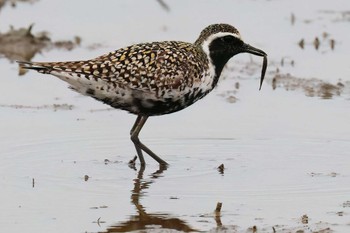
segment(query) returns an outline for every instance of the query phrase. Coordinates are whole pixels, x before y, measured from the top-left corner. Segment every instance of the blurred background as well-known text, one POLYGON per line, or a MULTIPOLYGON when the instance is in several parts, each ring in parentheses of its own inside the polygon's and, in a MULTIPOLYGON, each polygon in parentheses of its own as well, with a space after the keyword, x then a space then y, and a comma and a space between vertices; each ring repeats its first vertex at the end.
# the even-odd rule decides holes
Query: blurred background
POLYGON ((195 231, 230 232, 345 232, 349 231, 350 161, 350 67, 349 63, 350 39, 350 2, 346 0, 323 1, 251 0, 192 1, 178 0, 116 1, 68 0, 0 0, 0 120, 0 197, 3 211, 0 215, 0 232, 124 232, 133 230, 145 232, 188 232, 195 231), (129 132, 135 117, 73 92, 61 80, 33 72, 19 70, 15 60, 48 61, 60 61, 89 59, 131 44, 151 41, 174 40, 194 42, 203 28, 214 23, 227 23, 236 27, 246 42, 268 53, 269 64, 262 90, 258 91, 262 59, 245 54, 236 56, 229 61, 217 87, 210 95, 189 108, 168 116, 150 118, 140 138, 171 165, 166 171, 161 169, 149 159, 146 170, 130 169, 126 163, 134 156, 134 148, 129 139, 129 132), (223 203, 221 214, 213 213, 218 201, 223 203), (223 163, 225 170, 216 170, 223 163))

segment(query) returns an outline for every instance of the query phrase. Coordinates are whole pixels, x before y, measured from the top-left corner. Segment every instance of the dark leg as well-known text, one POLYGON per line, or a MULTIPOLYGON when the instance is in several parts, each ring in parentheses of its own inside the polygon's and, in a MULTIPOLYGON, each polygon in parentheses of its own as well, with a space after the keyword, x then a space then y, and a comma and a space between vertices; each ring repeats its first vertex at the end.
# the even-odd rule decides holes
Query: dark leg
POLYGON ((136 120, 131 130, 130 131, 130 137, 132 135, 140 121, 142 117, 143 116, 138 115, 136 120))
MULTIPOLYGON (((138 116, 130 132, 131 139, 133 142, 135 146, 135 148, 141 164, 143 167, 145 164, 145 162, 141 149, 138 147, 133 139, 133 135, 134 135, 138 125, 139 125, 140 122, 142 118, 142 116, 138 115, 138 116)), ((138 134, 137 132, 136 138, 138 139, 137 136, 138 138, 138 134)), ((138 133, 140 130, 139 128, 138 133)), ((142 129, 142 126, 141 127, 142 129)))
POLYGON ((140 160, 141 165, 145 165, 145 161, 143 157, 142 150, 148 154, 160 164, 165 165, 167 165, 168 164, 154 153, 147 147, 142 143, 140 141, 138 137, 139 134, 146 121, 148 118, 147 116, 143 116, 139 115, 137 118, 135 123, 131 130, 130 135, 131 135, 131 139, 133 142, 135 146, 138 156, 140 160))

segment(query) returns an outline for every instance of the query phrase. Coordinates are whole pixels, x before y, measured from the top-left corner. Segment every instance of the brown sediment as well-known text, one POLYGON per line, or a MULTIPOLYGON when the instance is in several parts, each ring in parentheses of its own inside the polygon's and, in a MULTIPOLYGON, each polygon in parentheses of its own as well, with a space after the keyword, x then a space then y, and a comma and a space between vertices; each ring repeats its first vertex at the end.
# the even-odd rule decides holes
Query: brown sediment
POLYGON ((345 209, 346 207, 349 208, 350 206, 350 199, 349 201, 345 201, 342 205, 345 209))
POLYGON ((224 174, 224 168, 225 170, 224 164, 220 164, 222 165, 218 166, 218 168, 217 168, 220 174, 224 174))
POLYGON ((76 37, 72 40, 63 41, 59 41, 53 42, 49 37, 47 32, 41 32, 34 35, 32 32, 33 24, 26 28, 22 28, 16 29, 11 26, 9 31, 5 33, 0 33, 0 54, 1 54, 10 60, 19 60, 30 61, 34 57, 36 53, 40 52, 44 49, 50 49, 57 48, 71 50, 77 46, 78 46, 81 41, 80 37, 76 37))
POLYGON ((300 91, 304 92, 306 96, 313 97, 319 97, 323 99, 330 99, 336 96, 341 96, 342 94, 349 93, 350 89, 350 82, 339 82, 336 84, 332 84, 316 78, 299 78, 292 76, 288 74, 277 74, 271 79, 271 84, 274 90, 278 88, 283 88, 288 91, 300 91))
POLYGON ((316 50, 318 50, 320 45, 320 39, 319 41, 318 37, 316 37, 313 42, 313 44, 316 50))
POLYGON ((308 224, 309 220, 309 218, 305 213, 301 218, 301 222, 304 224, 308 224))
POLYGON ((221 202, 218 202, 216 206, 215 213, 218 214, 221 212, 222 204, 221 202))
POLYGON ((17 3, 22 2, 33 3, 39 0, 0 0, 0 11, 2 7, 7 3, 9 3, 12 7, 16 7, 17 3))
POLYGON ((330 46, 333 51, 335 47, 335 41, 336 40, 332 39, 330 41, 330 46))
MULTIPOLYGON (((307 44, 304 39, 302 39, 298 42, 298 46, 302 49, 306 48, 305 47, 305 45, 311 45, 316 49, 314 50, 319 50, 320 46, 321 46, 321 40, 316 36, 314 40, 311 43, 310 40, 307 44)), ((329 45, 332 51, 333 49, 334 51, 335 44, 335 40, 333 39, 328 39, 329 35, 327 32, 324 32, 322 35, 323 39, 322 41, 326 41, 327 40, 329 45)))
POLYGON ((54 111, 63 110, 71 110, 75 107, 73 105, 65 104, 54 104, 50 105, 32 106, 26 105, 8 104, 0 104, 0 107, 10 108, 19 109, 33 109, 37 110, 46 109, 53 109, 54 111))
POLYGON ((349 22, 350 20, 350 12, 349 10, 341 11, 327 10, 318 11, 325 15, 331 16, 330 20, 332 21, 330 22, 349 22))
POLYGON ((230 103, 235 103, 239 100, 235 97, 236 92, 234 91, 228 91, 218 94, 219 96, 224 97, 227 102, 230 103))
POLYGON ((304 39, 301 39, 298 44, 301 49, 304 49, 305 42, 304 39))

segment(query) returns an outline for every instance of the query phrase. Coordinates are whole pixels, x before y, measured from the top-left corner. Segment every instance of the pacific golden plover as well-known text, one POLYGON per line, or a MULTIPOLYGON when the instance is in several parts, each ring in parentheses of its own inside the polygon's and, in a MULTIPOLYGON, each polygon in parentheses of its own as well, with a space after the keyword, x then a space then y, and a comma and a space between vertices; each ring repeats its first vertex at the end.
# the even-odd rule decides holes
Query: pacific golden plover
POLYGON ((248 53, 264 57, 263 65, 260 82, 260 89, 264 78, 267 65, 267 54, 263 51, 244 43, 237 29, 229 24, 214 24, 205 28, 200 34, 199 38, 193 43, 170 41, 144 43, 128 46, 90 60, 59 62, 30 62, 18 61, 22 68, 36 70, 41 73, 53 75, 68 83, 72 89, 84 95, 90 96, 117 109, 123 109, 138 116, 130 132, 131 139, 135 146, 141 165, 145 164, 142 150, 148 154, 160 164, 168 164, 140 142, 138 136, 148 117, 172 113, 183 109, 191 105, 208 94, 217 84, 224 66, 230 58, 239 53, 248 53))

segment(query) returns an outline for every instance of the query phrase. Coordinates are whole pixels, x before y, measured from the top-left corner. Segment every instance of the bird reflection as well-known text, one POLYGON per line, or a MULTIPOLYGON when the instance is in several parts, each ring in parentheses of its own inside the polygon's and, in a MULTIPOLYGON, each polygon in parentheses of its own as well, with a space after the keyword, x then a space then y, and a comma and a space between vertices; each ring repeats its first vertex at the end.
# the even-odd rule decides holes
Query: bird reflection
POLYGON ((151 184, 155 182, 155 180, 161 177, 163 172, 168 168, 164 165, 160 165, 159 169, 150 175, 149 178, 144 179, 143 176, 144 176, 145 166, 141 166, 137 176, 134 180, 134 187, 131 191, 131 200, 132 204, 136 207, 137 214, 130 216, 130 219, 124 222, 119 223, 113 226, 108 227, 105 232, 125 232, 148 229, 155 227, 157 229, 171 229, 184 232, 196 232, 198 231, 189 226, 185 221, 165 213, 147 213, 145 207, 140 203, 140 199, 146 194, 145 190, 149 188, 151 184))

